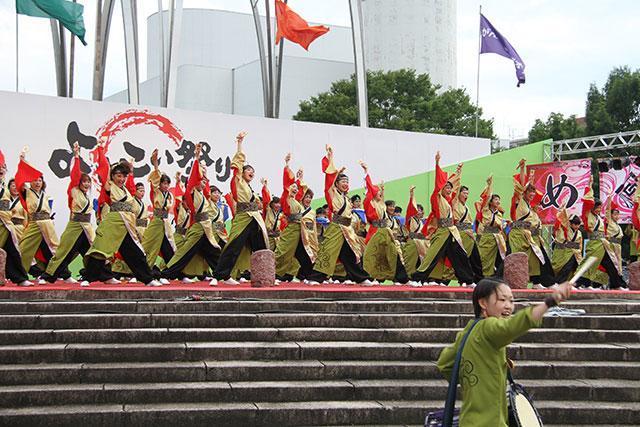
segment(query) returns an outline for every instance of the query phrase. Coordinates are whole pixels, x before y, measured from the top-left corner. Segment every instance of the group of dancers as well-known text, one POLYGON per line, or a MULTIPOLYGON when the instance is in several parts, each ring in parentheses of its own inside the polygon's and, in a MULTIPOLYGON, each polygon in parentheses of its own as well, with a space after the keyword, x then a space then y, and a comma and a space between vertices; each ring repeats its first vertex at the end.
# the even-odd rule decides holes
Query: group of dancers
MULTIPOLYGON (((528 255, 529 279, 537 289, 565 282, 578 269, 584 254, 599 260, 578 283, 582 287, 618 289, 627 287, 622 275, 621 228, 617 223, 619 212, 610 197, 603 203, 594 198, 591 184, 584 193, 582 215, 570 215, 565 207, 560 208, 553 230, 552 256, 548 254, 541 238, 541 222, 537 212, 542 198, 533 184, 533 174, 526 174, 526 160, 520 160, 508 217, 489 175, 479 199, 469 208, 469 189, 463 183, 463 163, 450 175, 440 168, 440 153, 436 153, 435 186, 430 198, 431 211, 426 219, 423 206, 416 203, 415 187, 409 188, 409 202, 402 221, 396 214, 395 202, 384 198, 384 183, 375 184, 366 163, 360 161, 366 185, 364 202, 357 196, 349 197, 349 178, 344 167, 336 167, 333 148, 328 145, 323 161, 325 207, 315 210, 310 206, 315 194, 305 183, 303 169, 293 172, 290 153, 284 157, 282 196, 272 196, 264 179, 260 194, 251 187, 256 171, 247 163, 243 146, 245 131, 236 136, 237 149, 230 165, 233 173, 228 194, 209 182, 205 166, 199 161, 201 148, 198 144, 185 186, 177 173, 173 189, 171 178, 160 170, 157 150, 150 156, 153 169, 145 184, 134 180, 130 162, 109 163, 102 140, 95 151, 96 174, 101 184, 97 207, 97 229, 92 220, 91 177, 80 170, 80 147, 75 143, 68 190, 69 222, 58 238, 42 173, 28 163, 22 153, 14 179, 8 179, 6 163, 0 152, 0 246, 6 253, 6 277, 19 286, 34 286, 30 273, 40 285, 61 280, 77 284, 68 267, 77 256, 82 256, 81 284, 138 282, 159 287, 177 279, 187 283, 205 279, 213 286, 221 283, 233 285, 250 280, 251 254, 268 248, 275 253, 276 281, 299 281, 307 284, 334 283, 374 285, 387 281, 413 286, 444 285, 455 279, 463 286, 472 286, 484 277, 501 276, 508 253, 522 252, 528 255), (225 204, 233 215, 228 232, 225 223, 225 204), (583 248, 583 232, 587 233, 589 243, 583 248), (148 184, 150 205, 144 200, 148 184)), ((633 225, 640 224, 636 208, 633 225)))

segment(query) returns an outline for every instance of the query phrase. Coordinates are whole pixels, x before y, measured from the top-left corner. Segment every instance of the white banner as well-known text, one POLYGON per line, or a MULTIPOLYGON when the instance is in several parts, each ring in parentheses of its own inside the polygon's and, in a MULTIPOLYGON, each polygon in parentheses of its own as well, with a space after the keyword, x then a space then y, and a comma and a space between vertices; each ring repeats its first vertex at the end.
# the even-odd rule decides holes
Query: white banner
MULTIPOLYGON (((58 229, 64 228, 67 216, 66 197, 72 144, 76 141, 81 145, 84 171, 90 171, 95 166, 91 154, 98 137, 105 136, 109 139, 108 157, 112 163, 121 158, 133 158, 136 181, 142 181, 151 170, 150 155, 154 148, 159 148, 162 170, 172 178, 179 169, 184 172, 191 163, 195 143, 203 143, 209 179, 226 193, 229 189, 230 161, 235 151, 235 136, 241 129, 248 132, 244 145, 248 163, 255 167, 257 177, 267 177, 272 194, 279 195, 282 191, 282 171, 285 153, 293 152, 292 169, 304 168, 306 182, 321 198, 324 180, 321 171, 321 159, 325 153, 325 144, 333 144, 337 167, 343 166, 358 179, 352 179, 352 187, 360 187, 362 174, 357 162, 361 158, 368 163, 376 178, 388 181, 425 172, 434 168, 435 150, 440 150, 445 164, 453 164, 490 154, 490 141, 486 139, 373 129, 180 110, 137 106, 4 92, 0 92, 1 130, 0 148, 5 154, 10 177, 14 174, 21 148, 28 145, 27 161, 43 171, 48 193, 53 197, 58 229)), ((252 184, 258 192, 260 184, 257 178, 252 184)))

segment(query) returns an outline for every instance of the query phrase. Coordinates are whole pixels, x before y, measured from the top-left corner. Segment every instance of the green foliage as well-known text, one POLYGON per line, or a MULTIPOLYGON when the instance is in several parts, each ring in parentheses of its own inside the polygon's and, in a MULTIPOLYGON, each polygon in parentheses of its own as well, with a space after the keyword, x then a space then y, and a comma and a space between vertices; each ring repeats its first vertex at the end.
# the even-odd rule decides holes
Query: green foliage
MULTIPOLYGON (((450 89, 442 91, 439 85, 434 85, 427 74, 416 74, 414 70, 399 70, 388 72, 369 72, 367 81, 369 114, 369 127, 454 135, 475 136, 475 124, 476 114, 482 115, 482 109, 477 109, 464 89, 450 89)), ((358 114, 355 75, 349 80, 341 80, 333 83, 330 90, 301 103, 299 112, 294 116, 294 120, 351 125, 358 125, 358 114)), ((480 119, 478 133, 479 137, 494 138, 493 130, 493 120, 480 119)))
POLYGON ((579 128, 572 116, 566 119, 560 114, 552 112, 545 123, 538 118, 529 132, 529 142, 550 138, 559 140, 585 136, 590 136, 635 130, 640 128, 640 70, 632 71, 627 67, 618 67, 611 71, 603 88, 599 89, 595 84, 591 84, 587 93, 585 117, 586 121, 586 129, 579 128))
POLYGON ((579 126, 576 120, 576 116, 572 115, 566 118, 560 113, 551 113, 545 122, 539 119, 536 120, 528 135, 529 142, 534 142, 549 139, 558 140, 575 138, 584 136, 585 130, 583 126, 579 126))

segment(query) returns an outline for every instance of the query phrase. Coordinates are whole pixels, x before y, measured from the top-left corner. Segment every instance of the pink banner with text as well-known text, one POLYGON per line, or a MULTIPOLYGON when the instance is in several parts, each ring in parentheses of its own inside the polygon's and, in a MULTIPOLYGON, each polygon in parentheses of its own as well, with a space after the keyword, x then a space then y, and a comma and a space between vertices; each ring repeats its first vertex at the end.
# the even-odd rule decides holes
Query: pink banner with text
POLYGON ((612 192, 614 195, 612 200, 617 204, 620 211, 620 217, 618 223, 624 224, 631 223, 632 212, 634 201, 634 196, 636 189, 636 178, 640 173, 640 167, 632 161, 629 165, 624 167, 620 170, 611 169, 606 172, 600 172, 600 199, 604 202, 612 192))

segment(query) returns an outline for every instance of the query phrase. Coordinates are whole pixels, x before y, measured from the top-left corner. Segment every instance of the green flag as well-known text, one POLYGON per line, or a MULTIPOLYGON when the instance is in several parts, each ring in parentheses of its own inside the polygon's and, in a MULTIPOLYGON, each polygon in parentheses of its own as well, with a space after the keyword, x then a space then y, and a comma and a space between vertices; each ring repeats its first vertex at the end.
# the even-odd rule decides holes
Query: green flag
POLYGON ((72 33, 76 35, 85 46, 87 45, 84 38, 86 32, 83 19, 83 13, 84 5, 66 0, 16 0, 16 13, 34 17, 51 18, 57 20, 72 33))

